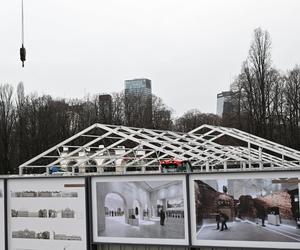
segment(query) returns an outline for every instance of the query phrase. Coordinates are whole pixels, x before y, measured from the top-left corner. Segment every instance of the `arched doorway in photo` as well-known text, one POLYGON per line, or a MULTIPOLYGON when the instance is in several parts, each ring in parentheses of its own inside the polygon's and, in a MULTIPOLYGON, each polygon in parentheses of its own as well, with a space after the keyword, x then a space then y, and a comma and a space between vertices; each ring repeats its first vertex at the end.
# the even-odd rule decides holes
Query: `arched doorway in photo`
POLYGON ((108 217, 117 217, 117 220, 122 223, 125 223, 125 213, 126 203, 122 195, 115 193, 110 193, 106 195, 105 200, 105 216, 108 217))

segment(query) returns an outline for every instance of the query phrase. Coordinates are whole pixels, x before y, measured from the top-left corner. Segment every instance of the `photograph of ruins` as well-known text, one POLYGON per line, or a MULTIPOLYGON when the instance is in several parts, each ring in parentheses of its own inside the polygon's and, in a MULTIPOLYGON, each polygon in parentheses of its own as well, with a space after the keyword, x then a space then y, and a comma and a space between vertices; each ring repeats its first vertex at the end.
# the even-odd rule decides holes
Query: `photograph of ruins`
POLYGON ((195 195, 196 233, 197 240, 219 240, 242 241, 261 241, 284 242, 300 242, 300 236, 299 192, 299 182, 298 178, 286 178, 270 179, 228 179, 194 180, 195 195))
POLYGON ((119 237, 142 238, 171 239, 185 239, 185 205, 186 196, 183 192, 183 181, 179 180, 173 181, 163 180, 165 181, 132 181, 96 182, 97 218, 97 227, 98 237, 119 237))

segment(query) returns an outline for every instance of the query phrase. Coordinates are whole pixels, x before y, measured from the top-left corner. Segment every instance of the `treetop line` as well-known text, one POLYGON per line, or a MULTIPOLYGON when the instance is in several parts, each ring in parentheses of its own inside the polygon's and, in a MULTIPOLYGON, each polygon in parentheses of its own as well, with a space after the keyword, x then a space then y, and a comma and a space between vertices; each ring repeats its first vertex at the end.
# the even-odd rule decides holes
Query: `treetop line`
POLYGON ((99 99, 99 95, 81 100, 56 99, 46 95, 40 96, 32 94, 25 95, 23 83, 18 85, 15 98, 13 87, 8 84, 0 84, 0 158, 1 164, 0 173, 10 173, 17 172, 17 166, 61 141, 77 133, 83 129, 95 123, 120 125, 186 132, 204 124, 225 126, 239 129, 299 150, 300 146, 300 69, 297 65, 290 71, 283 73, 272 65, 271 54, 271 39, 269 33, 258 28, 254 33, 247 59, 243 62, 241 71, 231 86, 232 94, 230 100, 231 109, 220 117, 213 114, 205 114, 197 110, 190 110, 180 117, 175 118, 172 109, 165 105, 162 99, 153 95, 152 100, 151 122, 143 116, 146 106, 142 104, 144 100, 142 95, 133 95, 125 101, 125 94, 121 92, 111 94, 111 102, 105 104, 99 99))

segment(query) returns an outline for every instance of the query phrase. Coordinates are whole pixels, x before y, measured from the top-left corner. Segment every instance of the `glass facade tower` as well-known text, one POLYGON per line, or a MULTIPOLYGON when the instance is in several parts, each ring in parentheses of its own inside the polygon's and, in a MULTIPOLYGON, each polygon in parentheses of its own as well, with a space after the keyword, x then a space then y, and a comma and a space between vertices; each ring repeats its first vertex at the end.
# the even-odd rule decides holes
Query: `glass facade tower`
POLYGON ((152 93, 151 84, 151 80, 144 78, 139 79, 125 80, 125 94, 138 94, 151 95, 152 93))

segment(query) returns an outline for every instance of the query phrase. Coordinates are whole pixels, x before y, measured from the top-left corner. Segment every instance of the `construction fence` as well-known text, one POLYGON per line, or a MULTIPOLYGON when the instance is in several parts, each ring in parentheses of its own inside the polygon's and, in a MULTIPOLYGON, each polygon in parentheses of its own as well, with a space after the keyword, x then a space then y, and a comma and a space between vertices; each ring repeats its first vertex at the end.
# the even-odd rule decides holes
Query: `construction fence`
POLYGON ((1 223, 0 234, 0 249, 10 250, 69 249, 75 250, 106 249, 138 249, 227 249, 243 247, 258 249, 262 248, 277 249, 300 249, 299 179, 300 171, 274 171, 270 172, 246 172, 224 173, 128 175, 124 176, 106 175, 61 177, 3 177, 0 181, 0 219, 1 223))

